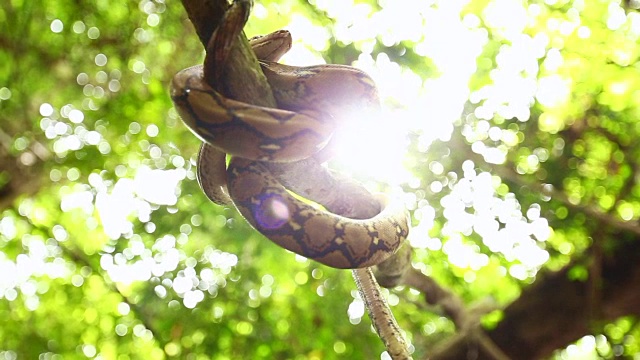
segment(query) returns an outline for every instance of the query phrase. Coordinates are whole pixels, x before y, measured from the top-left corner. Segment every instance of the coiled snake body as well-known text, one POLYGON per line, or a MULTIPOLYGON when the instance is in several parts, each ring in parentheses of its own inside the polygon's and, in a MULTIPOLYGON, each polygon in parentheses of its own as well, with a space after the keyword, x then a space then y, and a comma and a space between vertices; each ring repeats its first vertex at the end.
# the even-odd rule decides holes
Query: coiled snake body
MULTIPOLYGON (((337 65, 322 65, 306 67, 286 66, 275 62, 290 48, 291 38, 288 32, 280 31, 252 40, 251 44, 258 58, 280 108, 276 109, 256 106, 226 98, 206 83, 203 66, 196 66, 180 71, 172 81, 171 96, 183 121, 197 136, 209 144, 211 148, 204 147, 200 154, 217 159, 218 167, 225 164, 216 153, 216 149, 233 156, 226 172, 228 179, 219 174, 215 177, 200 176, 201 182, 214 180, 215 184, 202 184, 208 196, 223 203, 229 201, 220 194, 225 192, 224 181, 228 180, 228 192, 237 208, 253 227, 280 246, 329 266, 339 268, 359 268, 375 265, 392 255, 408 234, 408 216, 403 206, 397 203, 380 202, 382 211, 372 219, 359 220, 347 218, 316 208, 294 197, 274 178, 260 161, 289 162, 313 156, 328 143, 340 117, 353 111, 380 106, 375 85, 367 74, 353 67, 337 65)), ((207 57, 213 56, 208 50, 207 57)))
MULTIPOLYGON (((235 0, 209 41, 205 65, 188 68, 175 75, 171 87, 171 97, 185 123, 196 135, 205 141, 198 156, 198 179, 206 195, 218 204, 234 204, 244 217, 259 231, 278 244, 299 254, 336 268, 353 268, 353 274, 374 326, 392 359, 412 359, 407 344, 389 308, 381 294, 369 266, 379 263, 394 253, 408 233, 408 214, 402 206, 381 197, 379 203, 382 210, 373 218, 361 220, 346 218, 311 206, 293 197, 260 161, 289 162, 312 156, 321 163, 326 157, 326 145, 341 117, 359 106, 378 107, 378 99, 374 82, 364 73, 351 67, 332 65, 297 68, 275 63, 291 46, 291 35, 286 31, 278 31, 264 37, 252 39, 251 45, 269 82, 279 109, 259 107, 226 98, 214 90, 222 78, 225 61, 233 40, 241 31, 250 11, 252 0, 235 0), (234 155, 226 170, 225 153, 234 155)), ((373 211, 376 206, 360 204, 373 211)))

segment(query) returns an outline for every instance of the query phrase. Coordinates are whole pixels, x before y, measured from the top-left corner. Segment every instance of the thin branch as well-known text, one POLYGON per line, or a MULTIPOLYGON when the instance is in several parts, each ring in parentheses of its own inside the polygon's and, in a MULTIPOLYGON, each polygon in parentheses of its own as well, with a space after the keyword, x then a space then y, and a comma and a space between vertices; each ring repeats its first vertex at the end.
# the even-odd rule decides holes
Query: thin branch
POLYGON ((464 328, 466 320, 465 317, 466 310, 463 301, 457 295, 442 287, 434 280, 430 277, 423 274, 415 268, 411 268, 405 277, 403 284, 413 288, 423 293, 428 304, 440 306, 448 317, 451 318, 458 328, 464 328))

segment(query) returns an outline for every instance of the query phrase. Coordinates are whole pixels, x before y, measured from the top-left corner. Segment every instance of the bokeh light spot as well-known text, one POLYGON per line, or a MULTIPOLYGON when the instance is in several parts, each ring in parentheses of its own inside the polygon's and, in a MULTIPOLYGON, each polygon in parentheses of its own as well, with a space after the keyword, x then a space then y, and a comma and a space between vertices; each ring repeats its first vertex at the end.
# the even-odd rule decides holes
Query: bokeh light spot
POLYGON ((63 31, 64 27, 62 20, 56 19, 51 22, 50 27, 51 31, 55 33, 59 33, 63 31))

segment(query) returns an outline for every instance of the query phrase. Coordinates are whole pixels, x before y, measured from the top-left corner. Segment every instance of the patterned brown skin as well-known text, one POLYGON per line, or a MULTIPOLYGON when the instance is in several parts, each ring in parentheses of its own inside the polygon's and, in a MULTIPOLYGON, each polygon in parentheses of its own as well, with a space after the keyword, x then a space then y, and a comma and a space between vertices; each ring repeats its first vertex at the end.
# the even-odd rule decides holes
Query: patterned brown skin
POLYGON ((221 206, 233 204, 229 195, 227 186, 226 157, 225 153, 206 143, 203 143, 200 148, 197 159, 196 176, 199 184, 206 196, 213 202, 221 206))
MULTIPOLYGON (((204 142, 201 146, 198 154, 197 163, 197 178, 200 185, 207 197, 213 202, 220 205, 227 205, 232 204, 227 188, 226 161, 226 153, 204 142)), ((258 59, 269 61, 277 61, 292 47, 292 37, 288 30, 279 30, 264 36, 256 36, 249 40, 251 46, 258 59)))
POLYGON ((291 41, 289 32, 281 31, 251 41, 261 61, 261 66, 272 88, 279 108, 261 107, 226 98, 206 83, 203 65, 191 67, 176 73, 171 86, 171 97, 185 124, 208 145, 201 147, 198 174, 198 180, 209 198, 218 204, 230 204, 230 199, 252 226, 275 243, 296 253, 335 268, 361 268, 376 265, 393 254, 408 234, 408 214, 402 205, 395 202, 385 206, 381 203, 382 211, 375 217, 363 220, 346 218, 314 207, 292 196, 259 161, 290 162, 305 159, 319 152, 329 141, 340 117, 352 112, 379 108, 379 101, 375 83, 367 74, 353 67, 340 65, 320 65, 305 67, 293 67, 270 61, 279 59, 290 47, 291 41), (225 177, 223 172, 225 162, 223 152, 233 156, 225 177))
POLYGON ((333 133, 335 126, 329 116, 323 116, 318 109, 309 109, 296 112, 252 105, 226 98, 206 84, 203 79, 203 67, 199 65, 180 71, 172 80, 171 97, 182 120, 200 139, 231 155, 254 160, 288 162, 300 160, 310 157, 324 146, 333 133))
POLYGON ((321 65, 305 67, 293 67, 271 62, 262 62, 262 66, 280 108, 276 109, 252 105, 226 98, 209 86, 204 80, 203 66, 199 65, 184 69, 174 76, 171 87, 171 97, 184 123, 202 140, 232 155, 254 160, 278 162, 290 162, 305 159, 316 153, 326 145, 336 127, 335 116, 360 109, 370 109, 380 105, 374 81, 360 70, 348 66, 330 65, 321 65))
POLYGON ((237 209, 254 228, 277 244, 289 250, 334 268, 360 268, 372 266, 383 261, 393 254, 409 233, 408 215, 401 203, 393 202, 387 205, 385 199, 381 198, 382 211, 373 218, 360 220, 347 218, 322 210, 303 202, 292 196, 268 170, 260 162, 237 158, 233 158, 227 171, 229 192, 237 209))

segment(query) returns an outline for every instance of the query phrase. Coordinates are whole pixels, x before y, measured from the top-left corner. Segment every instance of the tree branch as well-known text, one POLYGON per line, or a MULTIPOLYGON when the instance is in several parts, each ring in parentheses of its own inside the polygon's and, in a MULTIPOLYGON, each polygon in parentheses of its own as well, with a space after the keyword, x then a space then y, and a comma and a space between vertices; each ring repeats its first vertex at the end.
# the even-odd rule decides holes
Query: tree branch
MULTIPOLYGON (((277 106, 270 87, 246 38, 243 33, 235 42, 228 57, 229 61, 225 65, 223 83, 221 87, 216 86, 220 92, 227 96, 240 101, 262 106, 273 107, 277 106)), ((226 0, 183 0, 182 2, 201 42, 205 48, 213 32, 218 26, 223 17, 224 13, 229 6, 226 0)))

